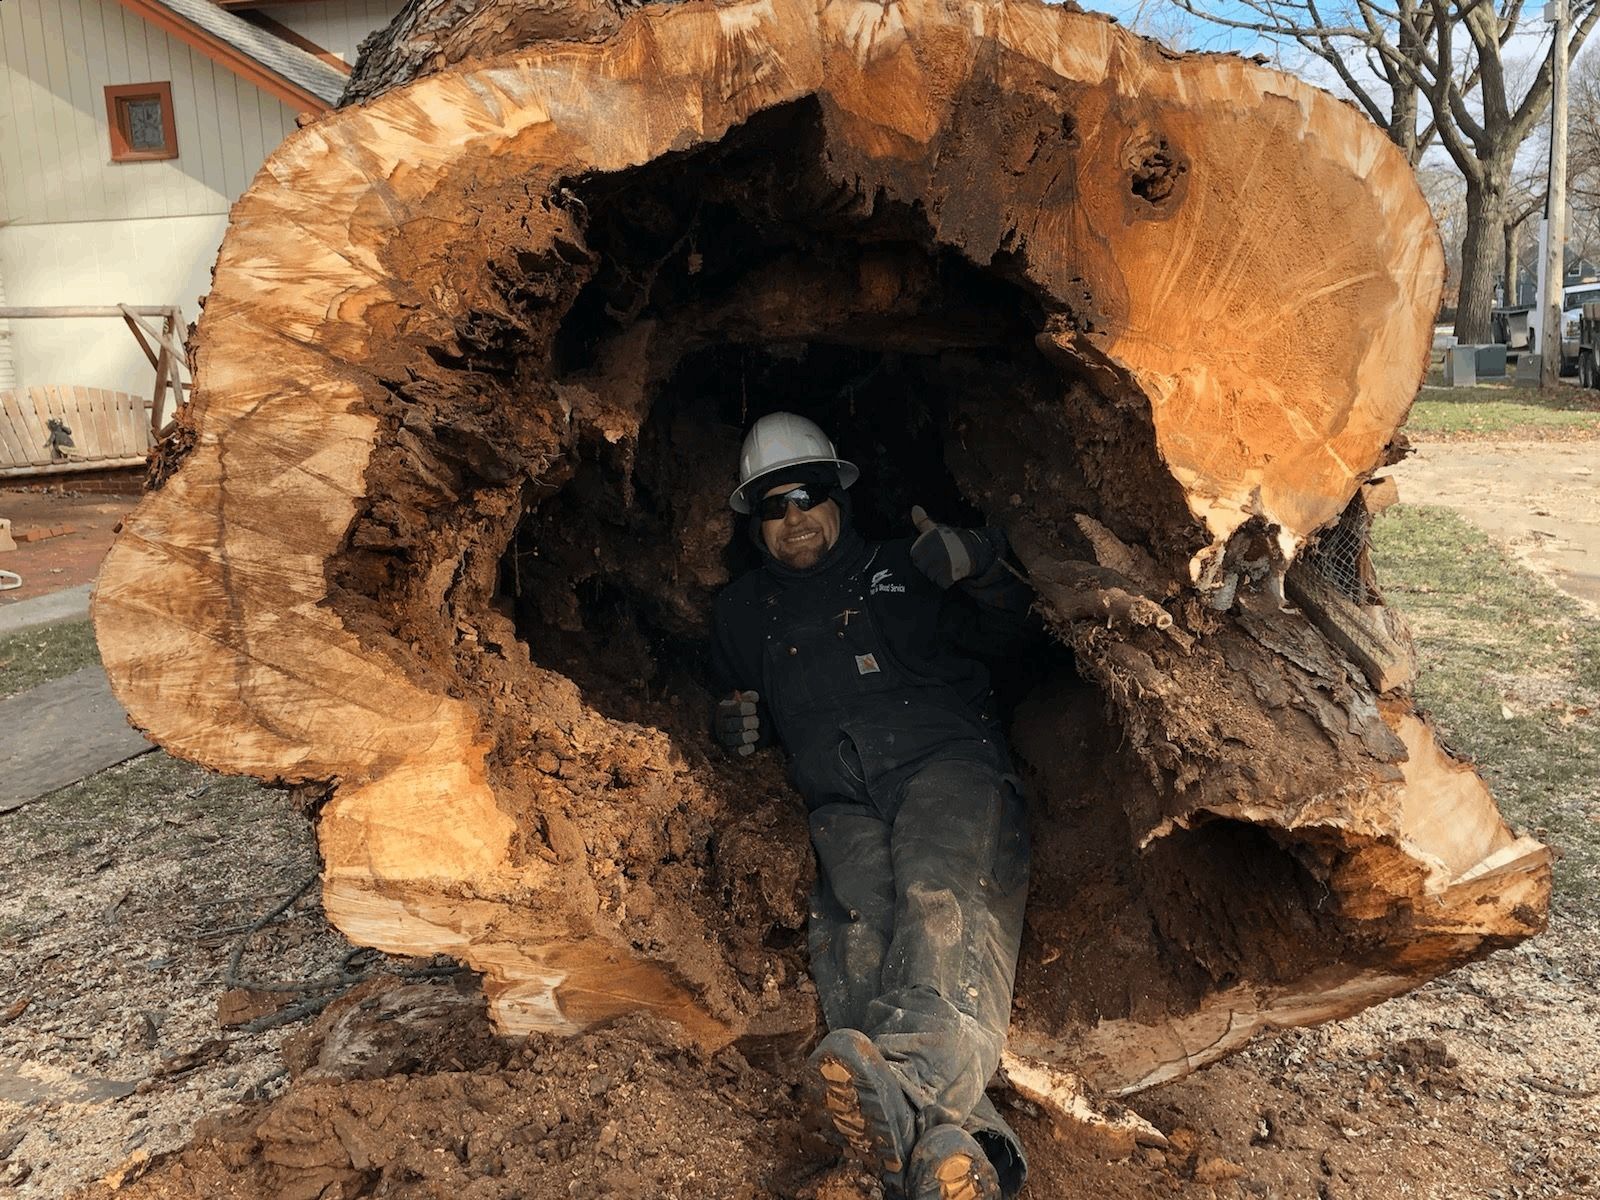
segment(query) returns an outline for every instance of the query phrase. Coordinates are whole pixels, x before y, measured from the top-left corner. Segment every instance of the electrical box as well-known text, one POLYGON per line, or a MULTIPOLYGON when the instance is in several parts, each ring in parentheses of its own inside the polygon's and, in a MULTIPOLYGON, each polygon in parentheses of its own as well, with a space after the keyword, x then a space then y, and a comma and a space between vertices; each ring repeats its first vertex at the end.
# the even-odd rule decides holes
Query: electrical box
POLYGON ((1447 387, 1471 387, 1477 385, 1476 360, 1476 346, 1469 344, 1453 346, 1446 352, 1444 362, 1444 380, 1447 387))
POLYGON ((1492 343, 1475 345, 1475 372, 1479 379, 1503 379, 1507 370, 1507 349, 1505 345, 1492 343))

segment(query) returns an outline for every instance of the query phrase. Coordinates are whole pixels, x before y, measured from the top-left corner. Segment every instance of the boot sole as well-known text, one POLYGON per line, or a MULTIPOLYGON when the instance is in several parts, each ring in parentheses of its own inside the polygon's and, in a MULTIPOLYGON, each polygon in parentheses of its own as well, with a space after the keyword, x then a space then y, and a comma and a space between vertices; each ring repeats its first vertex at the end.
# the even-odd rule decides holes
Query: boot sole
POLYGON ((994 1193, 979 1186, 973 1162, 969 1155, 957 1153, 950 1156, 940 1163, 934 1172, 939 1188, 939 1200, 990 1200, 994 1193))
POLYGON ((882 1136, 873 1137, 866 1114, 863 1110, 853 1071, 846 1062, 831 1056, 825 1056, 818 1062, 817 1070, 824 1087, 823 1106, 834 1129, 849 1148, 867 1167, 881 1174, 899 1175, 905 1164, 895 1152, 892 1142, 882 1136))

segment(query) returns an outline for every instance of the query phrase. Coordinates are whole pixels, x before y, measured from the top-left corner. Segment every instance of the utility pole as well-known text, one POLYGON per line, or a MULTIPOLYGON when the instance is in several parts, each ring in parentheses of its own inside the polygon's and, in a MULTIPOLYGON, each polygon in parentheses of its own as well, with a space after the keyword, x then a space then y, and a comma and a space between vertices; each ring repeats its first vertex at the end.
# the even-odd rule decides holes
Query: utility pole
POLYGON ((1568 25, 1567 0, 1552 0, 1545 6, 1545 19, 1553 23, 1552 54, 1552 94, 1550 152, 1545 217, 1546 232, 1540 301, 1542 319, 1538 346, 1541 352, 1540 387, 1549 389, 1558 386, 1560 373, 1563 306, 1563 287, 1565 275, 1567 133, 1568 121, 1568 25))

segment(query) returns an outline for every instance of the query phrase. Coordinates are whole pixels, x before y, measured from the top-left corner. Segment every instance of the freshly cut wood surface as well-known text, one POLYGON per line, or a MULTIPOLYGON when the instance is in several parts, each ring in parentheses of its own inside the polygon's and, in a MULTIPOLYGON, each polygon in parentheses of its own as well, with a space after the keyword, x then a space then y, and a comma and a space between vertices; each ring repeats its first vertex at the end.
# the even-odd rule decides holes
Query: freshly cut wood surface
MULTIPOLYGON (((1234 1047, 1245 1030, 1340 1015, 1538 928, 1549 891, 1544 849, 1504 829, 1485 790, 1437 748, 1402 698, 1381 714, 1362 673, 1302 615, 1274 602, 1286 569, 1311 534, 1338 518, 1385 453, 1421 379, 1443 260, 1426 205, 1401 157, 1351 109, 1298 81, 1223 55, 1175 58, 1097 17, 1028 1, 691 4, 639 12, 601 42, 536 44, 486 58, 520 30, 492 20, 452 47, 460 62, 325 116, 283 144, 236 206, 194 345, 194 405, 167 451, 156 490, 127 524, 96 589, 95 616, 118 695, 168 751, 224 771, 329 786, 320 835, 330 916, 354 938, 395 952, 449 953, 485 972, 497 1022, 507 1029, 575 1029, 633 1007, 679 1019, 698 1041, 771 1046, 805 1039, 815 1007, 798 986, 797 932, 804 920, 804 828, 784 805, 774 764, 737 774, 706 752, 691 682, 618 713, 550 664, 563 636, 593 627, 599 585, 624 590, 675 638, 704 637, 705 600, 727 576, 724 505, 736 434, 687 408, 651 427, 652 406, 693 353, 823 342, 913 357, 954 394, 943 436, 964 498, 1011 528, 1029 567, 1077 587, 1116 575, 1114 610, 1152 619, 1105 627, 1106 604, 1046 614, 1103 696, 1091 706, 1046 688, 1018 716, 1018 749, 1040 790, 1039 864, 1020 982, 1017 1044, 1096 1086, 1127 1091, 1184 1071, 1234 1047), (506 570, 541 620, 534 632, 507 616, 506 570), (740 215, 713 238, 678 211, 740 215), (1063 746, 1101 730, 1083 760, 1054 763, 1063 746), (744 263, 746 231, 772 258, 744 263)), ((391 72, 435 70, 440 57, 398 46, 391 72)), ((641 628, 605 627, 614 650, 641 628)))

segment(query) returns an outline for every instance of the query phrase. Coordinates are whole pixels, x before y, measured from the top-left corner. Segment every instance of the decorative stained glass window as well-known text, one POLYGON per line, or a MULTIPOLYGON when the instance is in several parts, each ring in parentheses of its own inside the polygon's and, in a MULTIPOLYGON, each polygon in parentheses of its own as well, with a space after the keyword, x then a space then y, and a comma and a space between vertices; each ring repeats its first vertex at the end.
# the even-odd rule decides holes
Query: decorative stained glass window
POLYGON ((170 82, 109 86, 105 88, 111 147, 112 162, 132 162, 176 158, 178 153, 170 82))
POLYGON ((157 150, 165 147, 165 138, 162 117, 162 105, 159 97, 144 97, 129 100, 126 105, 129 124, 129 141, 132 148, 138 150, 157 150))

